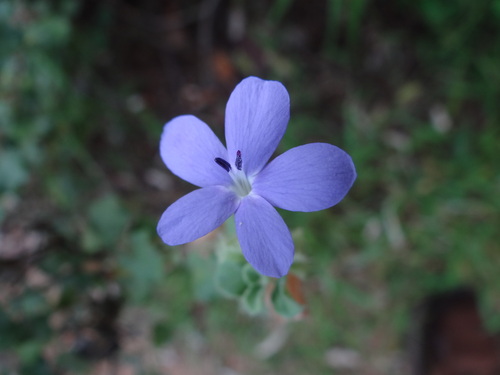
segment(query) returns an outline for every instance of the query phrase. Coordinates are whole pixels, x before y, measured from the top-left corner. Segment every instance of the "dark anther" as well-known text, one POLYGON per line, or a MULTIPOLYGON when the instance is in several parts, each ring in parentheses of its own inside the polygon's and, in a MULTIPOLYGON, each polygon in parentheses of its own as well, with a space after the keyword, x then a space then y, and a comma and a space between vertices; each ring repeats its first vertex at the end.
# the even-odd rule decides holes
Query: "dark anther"
POLYGON ((236 156, 235 165, 238 170, 242 170, 242 161, 241 152, 239 149, 236 154, 236 156))
POLYGON ((215 162, 220 166, 226 170, 228 173, 231 169, 231 165, 228 162, 221 158, 217 158, 219 157, 215 158, 215 162))

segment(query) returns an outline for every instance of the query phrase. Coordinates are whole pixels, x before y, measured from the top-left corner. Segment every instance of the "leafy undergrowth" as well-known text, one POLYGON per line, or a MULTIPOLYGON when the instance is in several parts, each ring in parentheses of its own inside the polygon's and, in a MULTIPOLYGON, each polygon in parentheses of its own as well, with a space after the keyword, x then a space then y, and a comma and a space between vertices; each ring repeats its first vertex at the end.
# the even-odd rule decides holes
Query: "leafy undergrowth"
POLYGON ((0 4, 0 220, 0 373, 44 374, 107 373, 199 374, 324 374, 400 374, 411 366, 405 343, 414 323, 412 310, 425 295, 466 284, 478 289, 484 319, 491 332, 500 330, 498 291, 500 262, 496 232, 500 224, 500 178, 498 164, 500 77, 498 73, 500 7, 493 1, 418 1, 338 0, 319 4, 296 0, 256 1, 251 4, 222 2, 212 10, 208 2, 150 1, 139 4, 123 0, 111 5, 89 2, 13 1, 0 4), (332 209, 314 213, 281 212, 292 231, 297 249, 297 259, 287 280, 262 279, 240 258, 231 224, 195 243, 177 249, 164 246, 154 233, 158 217, 169 204, 192 188, 167 172, 156 151, 163 123, 177 114, 193 113, 222 133, 225 101, 235 84, 248 74, 283 81, 293 102, 290 125, 278 151, 315 141, 330 142, 350 152, 359 176, 348 197, 332 209))

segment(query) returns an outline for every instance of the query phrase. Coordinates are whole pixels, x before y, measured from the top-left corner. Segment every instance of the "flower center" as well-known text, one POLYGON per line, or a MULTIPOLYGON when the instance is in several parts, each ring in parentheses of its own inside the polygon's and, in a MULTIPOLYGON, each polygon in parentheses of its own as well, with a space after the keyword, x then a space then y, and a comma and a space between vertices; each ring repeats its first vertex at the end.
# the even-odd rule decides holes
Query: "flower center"
POLYGON ((232 169, 231 165, 225 160, 221 158, 215 158, 215 162, 224 169, 228 172, 233 181, 232 189, 240 198, 247 196, 251 192, 252 188, 251 183, 246 175, 242 169, 242 164, 243 164, 241 152, 239 149, 236 154, 235 164, 236 170, 232 169))
POLYGON ((233 185, 233 189, 238 196, 241 197, 245 197, 251 192, 252 188, 251 184, 244 172, 239 170, 237 171, 233 171, 229 172, 230 175, 233 180, 234 184, 233 185))

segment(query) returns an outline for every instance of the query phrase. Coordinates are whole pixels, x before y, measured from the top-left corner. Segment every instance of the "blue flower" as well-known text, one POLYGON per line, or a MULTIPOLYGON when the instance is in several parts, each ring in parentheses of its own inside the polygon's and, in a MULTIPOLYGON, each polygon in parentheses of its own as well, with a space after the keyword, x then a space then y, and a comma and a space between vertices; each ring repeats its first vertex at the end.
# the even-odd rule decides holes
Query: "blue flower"
POLYGON ((273 277, 281 277, 287 274, 294 258, 294 246, 290 232, 285 223, 274 207, 292 211, 310 212, 329 208, 342 200, 352 186, 356 177, 355 167, 349 155, 338 147, 324 143, 312 143, 293 148, 268 163, 285 132, 289 118, 290 100, 285 87, 279 82, 262 80, 255 77, 248 77, 238 84, 230 96, 226 109, 225 128, 226 148, 204 122, 191 115, 178 116, 165 125, 160 143, 160 153, 163 160, 173 174, 201 188, 184 196, 169 206, 160 219, 157 229, 159 235, 165 243, 172 246, 187 243, 202 237, 218 227, 234 214, 237 235, 244 257, 261 274, 273 277))

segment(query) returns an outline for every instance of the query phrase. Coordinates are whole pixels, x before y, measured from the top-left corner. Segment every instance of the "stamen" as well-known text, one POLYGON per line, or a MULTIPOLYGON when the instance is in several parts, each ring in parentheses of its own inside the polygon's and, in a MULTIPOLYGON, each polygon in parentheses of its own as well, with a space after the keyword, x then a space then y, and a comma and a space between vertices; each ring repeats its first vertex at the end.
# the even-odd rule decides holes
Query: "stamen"
POLYGON ((221 158, 218 158, 218 157, 214 159, 217 164, 223 168, 228 172, 230 172, 231 168, 231 166, 228 162, 221 158))
POLYGON ((241 152, 239 149, 236 154, 236 156, 235 165, 238 170, 242 170, 242 161, 241 152))

